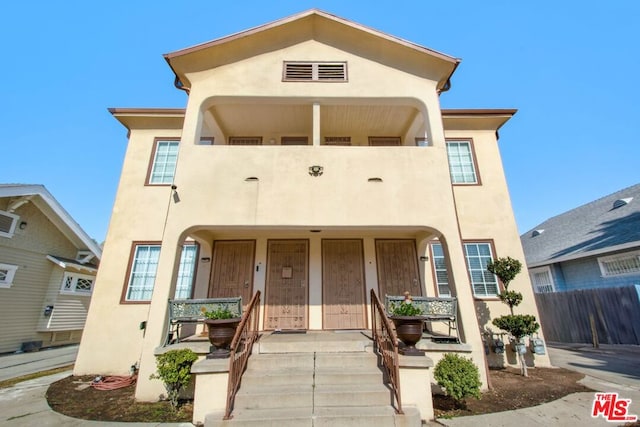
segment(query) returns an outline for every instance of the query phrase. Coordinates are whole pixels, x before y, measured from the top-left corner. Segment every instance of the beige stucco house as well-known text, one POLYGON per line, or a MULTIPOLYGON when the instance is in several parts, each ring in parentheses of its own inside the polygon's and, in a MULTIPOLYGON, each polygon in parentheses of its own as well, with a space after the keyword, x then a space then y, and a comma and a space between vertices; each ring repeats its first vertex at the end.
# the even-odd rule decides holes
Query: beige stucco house
MULTIPOLYGON (((155 369, 154 354, 167 335, 167 303, 168 299, 242 296, 245 304, 257 290, 261 290, 260 325, 261 330, 358 330, 370 328, 370 291, 390 295, 456 296, 458 303, 458 333, 469 355, 482 368, 485 364, 486 332, 492 318, 509 312, 497 297, 501 284, 483 268, 489 259, 507 255, 524 261, 498 148, 498 130, 515 114, 515 110, 442 110, 439 95, 448 90, 458 59, 317 10, 313 10, 164 56, 175 75, 175 86, 189 95, 186 109, 116 108, 109 111, 128 131, 129 141, 92 305, 75 369, 76 374, 127 374, 132 364, 139 363, 140 371, 136 397, 151 401, 164 391, 160 382, 147 380, 155 369)), ((538 315, 527 273, 518 276, 512 286, 526 295, 520 310, 538 315)), ((548 365, 547 356, 536 356, 537 365, 548 365)))
POLYGON ((79 342, 85 323, 102 249, 88 236, 43 185, 1 184, 0 189, 0 325, 0 353, 34 349, 79 342))

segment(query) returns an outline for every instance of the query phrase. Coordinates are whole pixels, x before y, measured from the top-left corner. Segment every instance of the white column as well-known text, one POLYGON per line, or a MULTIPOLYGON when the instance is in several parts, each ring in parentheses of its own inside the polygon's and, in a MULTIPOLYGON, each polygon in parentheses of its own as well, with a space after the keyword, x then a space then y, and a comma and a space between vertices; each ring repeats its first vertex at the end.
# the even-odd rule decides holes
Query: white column
POLYGON ((320 146, 320 104, 316 101, 313 105, 313 143, 312 141, 313 146, 320 146))

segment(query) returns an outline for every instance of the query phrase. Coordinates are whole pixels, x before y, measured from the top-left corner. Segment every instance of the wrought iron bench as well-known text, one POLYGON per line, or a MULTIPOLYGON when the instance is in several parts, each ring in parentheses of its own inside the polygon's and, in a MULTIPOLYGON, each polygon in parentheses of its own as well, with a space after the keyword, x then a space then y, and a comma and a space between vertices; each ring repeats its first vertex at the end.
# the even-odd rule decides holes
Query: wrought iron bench
POLYGON ((204 322, 205 318, 203 311, 213 311, 219 309, 227 309, 238 317, 242 316, 242 297, 233 297, 231 298, 190 299, 170 299, 168 302, 168 323, 166 345, 177 342, 179 343, 181 326, 186 323, 195 323, 204 322))
MULTIPOLYGON (((422 309, 422 316, 425 321, 436 322, 442 322, 448 325, 448 335, 459 342, 459 338, 457 334, 457 299, 454 297, 424 297, 412 296, 412 304, 422 309), (455 331, 455 336, 452 335, 452 331, 455 331)), ((405 300, 405 296, 397 296, 385 295, 385 308, 388 316, 392 310, 392 305, 401 303, 405 300)))

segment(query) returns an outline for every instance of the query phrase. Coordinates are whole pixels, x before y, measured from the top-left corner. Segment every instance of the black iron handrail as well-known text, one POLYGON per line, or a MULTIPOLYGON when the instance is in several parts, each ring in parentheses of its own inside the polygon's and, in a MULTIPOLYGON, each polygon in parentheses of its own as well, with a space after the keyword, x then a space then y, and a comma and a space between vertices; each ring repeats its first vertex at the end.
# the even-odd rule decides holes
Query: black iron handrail
POLYGON ((247 365, 248 359, 251 353, 253 345, 258 336, 258 325, 260 302, 260 291, 257 291, 254 295, 246 310, 243 315, 230 346, 230 356, 227 398, 225 413, 223 419, 227 420, 232 418, 231 413, 233 410, 236 394, 239 388, 241 379, 247 365))
POLYGON ((398 414, 403 414, 401 399, 399 366, 398 345, 398 340, 395 331, 386 315, 386 311, 372 288, 371 293, 372 317, 372 333, 375 351, 381 356, 383 366, 386 372, 389 383, 394 395, 397 405, 395 409, 398 414))

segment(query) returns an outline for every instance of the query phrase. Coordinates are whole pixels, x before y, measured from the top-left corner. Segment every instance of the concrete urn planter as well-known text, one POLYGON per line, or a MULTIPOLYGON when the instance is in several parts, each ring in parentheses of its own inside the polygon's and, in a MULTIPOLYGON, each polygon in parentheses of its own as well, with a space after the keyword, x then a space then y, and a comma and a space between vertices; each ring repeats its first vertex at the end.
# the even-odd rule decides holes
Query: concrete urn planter
POLYGON ((422 316, 390 316, 390 318, 394 323, 398 337, 405 345, 404 348, 399 349, 399 353, 409 356, 421 356, 425 353, 415 348, 415 344, 422 338, 423 324, 424 320, 422 316))
POLYGON ((205 322, 208 328, 208 337, 211 344, 210 352, 206 357, 208 359, 225 358, 229 357, 230 352, 229 348, 241 319, 238 316, 237 318, 223 319, 206 319, 205 322))

